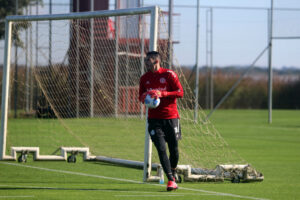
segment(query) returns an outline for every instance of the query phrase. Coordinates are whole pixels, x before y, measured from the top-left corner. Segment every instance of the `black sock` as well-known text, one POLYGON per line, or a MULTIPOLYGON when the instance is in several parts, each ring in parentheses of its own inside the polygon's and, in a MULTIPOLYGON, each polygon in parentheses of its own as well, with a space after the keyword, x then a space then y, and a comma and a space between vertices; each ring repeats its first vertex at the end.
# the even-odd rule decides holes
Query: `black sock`
POLYGON ((173 178, 174 176, 175 178, 176 172, 176 168, 171 168, 173 178))
POLYGON ((172 173, 170 173, 166 174, 167 177, 169 181, 174 181, 172 173))

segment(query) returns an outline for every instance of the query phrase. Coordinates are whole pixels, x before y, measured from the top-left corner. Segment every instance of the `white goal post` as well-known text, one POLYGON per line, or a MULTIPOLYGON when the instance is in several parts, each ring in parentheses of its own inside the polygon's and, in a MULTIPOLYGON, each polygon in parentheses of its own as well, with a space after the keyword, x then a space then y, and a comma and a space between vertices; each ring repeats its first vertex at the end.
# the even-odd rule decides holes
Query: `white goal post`
MULTIPOLYGON (((157 46, 158 18, 160 10, 158 6, 153 6, 151 7, 135 8, 115 10, 95 11, 91 12, 85 12, 64 14, 44 15, 18 16, 7 16, 5 22, 5 42, 3 76, 2 98, 1 117, 0 148, 0 160, 16 160, 16 153, 19 152, 25 151, 34 153, 36 158, 38 158, 41 160, 66 160, 66 156, 39 156, 39 148, 35 147, 12 147, 12 156, 6 155, 6 143, 7 129, 9 92, 10 76, 9 77, 11 66, 10 60, 11 58, 12 32, 12 22, 29 21, 60 20, 73 19, 80 19, 100 17, 122 16, 129 15, 150 14, 150 27, 149 46, 149 50, 157 50, 157 46)), ((146 127, 145 140, 145 145, 144 172, 144 176, 143 180, 146 181, 151 179, 151 156, 152 144, 150 139, 146 127)), ((64 147, 62 147, 62 154, 64 155, 66 151, 64 147)), ((68 150, 70 152, 74 150, 79 150, 75 147, 68 150)), ((162 172, 160 178, 152 177, 156 180, 163 177, 162 172)), ((113 159, 109 159, 108 162, 114 162, 113 159)), ((117 158, 118 162, 123 161, 117 158)), ((95 159, 95 155, 91 158, 95 159)), ((84 152, 89 151, 84 149, 84 152)), ((127 163, 125 160, 124 162, 126 165, 127 163)), ((101 155, 99 158, 101 159, 101 155)))

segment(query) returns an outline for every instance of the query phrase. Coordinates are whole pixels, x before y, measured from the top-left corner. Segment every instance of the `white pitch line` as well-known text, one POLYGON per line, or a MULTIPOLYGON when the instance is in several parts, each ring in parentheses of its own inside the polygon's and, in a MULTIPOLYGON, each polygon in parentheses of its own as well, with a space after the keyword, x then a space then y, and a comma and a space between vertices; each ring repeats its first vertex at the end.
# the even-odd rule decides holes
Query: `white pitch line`
POLYGON ((116 197, 168 197, 181 196, 185 196, 183 195, 173 195, 169 194, 171 195, 113 195, 116 197))
MULTIPOLYGON (((0 184, 0 187, 5 187, 22 188, 41 189, 54 189, 52 190, 59 189, 64 189, 62 188, 54 187, 36 186, 31 186, 25 185, 27 186, 21 185, 6 185, 0 184)), ((183 196, 189 195, 198 196, 205 196, 214 195, 215 197, 215 194, 203 193, 181 193, 177 191, 176 190, 176 194, 169 194, 171 195, 164 194, 166 195, 161 194, 158 196, 168 196, 172 195, 183 196)), ((152 196, 157 195, 158 192, 154 192, 136 191, 117 191, 120 193, 129 193, 142 194, 145 196, 152 196)), ((115 190, 103 189, 91 189, 89 190, 105 192, 110 192, 114 193, 116 192, 115 190)), ((114 195, 117 196, 131 196, 129 195, 114 195)), ((142 196, 140 195, 130 195, 133 196, 142 196)), ((70 190, 72 189, 76 190, 76 188, 71 188, 70 190)), ((65 188, 66 190, 69 188, 65 188)), ((87 190, 89 189, 84 188, 87 190)), ((78 190, 80 190, 79 188, 78 190)))
POLYGON ((170 194, 165 194, 167 195, 115 195, 115 197, 184 197, 184 195, 180 195, 172 194, 174 195, 170 194))
MULTIPOLYGON (((14 166, 21 167, 36 169, 40 170, 47 171, 62 173, 74 175, 77 175, 89 177, 100 178, 104 179, 113 180, 117 181, 134 183, 139 184, 145 184, 155 186, 165 187, 165 185, 157 184, 146 183, 139 181, 132 180, 126 179, 116 178, 103 176, 76 172, 61 170, 52 169, 39 167, 32 166, 6 162, 0 162, 0 164, 10 165, 14 166)), ((223 196, 227 196, 244 199, 259 200, 269 200, 269 199, 253 197, 249 196, 245 196, 228 193, 224 193, 211 191, 199 189, 187 188, 183 187, 179 187, 179 189, 191 191, 207 193, 212 195, 223 196)))
MULTIPOLYGON (((68 190, 68 188, 51 187, 39 186, 31 186, 25 185, 27 186, 21 185, 6 185, 0 184, 0 187, 18 188, 38 189, 53 189, 51 190, 60 189, 64 189, 68 190)), ((136 191, 117 191, 120 193, 132 193, 148 195, 154 194, 152 195, 157 195, 158 192, 154 192, 136 191)), ((181 193, 177 191, 176 190, 176 195, 180 195, 183 196, 187 195, 202 196, 214 195, 215 194, 211 194, 205 193, 206 194, 200 193, 181 193)), ((103 189, 89 189, 95 191, 109 192, 113 192, 113 193, 117 192, 115 190, 103 189)), ((70 188, 71 191, 73 189, 76 190, 76 188, 70 188)), ((90 190, 88 189, 86 188, 83 190, 90 190)), ((160 196, 166 196, 164 195, 160 194, 162 195, 160 196)), ((79 188, 78 190, 80 190, 79 188)), ((174 193, 173 195, 175 195, 174 193)))
POLYGON ((259 198, 255 197, 247 196, 238 195, 229 193, 225 193, 210 191, 198 189, 189 188, 181 187, 179 188, 182 189, 190 191, 195 191, 208 193, 212 195, 227 196, 239 198, 245 199, 260 200, 269 200, 271 199, 259 198))
POLYGON ((162 197, 166 196, 170 197, 175 196, 184 196, 188 195, 201 196, 205 196, 214 195, 212 194, 207 194, 191 193, 177 193, 177 192, 173 194, 162 194, 158 195, 157 193, 153 195, 150 194, 146 195, 148 194, 138 195, 114 195, 117 197, 162 197))
POLYGON ((32 198, 35 196, 0 196, 0 198, 32 198))

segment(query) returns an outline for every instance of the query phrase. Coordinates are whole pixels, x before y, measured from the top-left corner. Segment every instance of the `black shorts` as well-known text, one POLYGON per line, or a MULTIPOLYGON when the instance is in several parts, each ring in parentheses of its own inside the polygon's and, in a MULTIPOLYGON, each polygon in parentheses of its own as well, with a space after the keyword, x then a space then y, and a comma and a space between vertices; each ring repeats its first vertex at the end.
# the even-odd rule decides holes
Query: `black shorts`
POLYGON ((178 118, 173 118, 175 119, 148 119, 148 131, 150 136, 153 142, 157 137, 159 133, 160 138, 161 137, 164 137, 166 141, 167 142, 176 140, 177 141, 181 139, 181 130, 180 123, 178 118))

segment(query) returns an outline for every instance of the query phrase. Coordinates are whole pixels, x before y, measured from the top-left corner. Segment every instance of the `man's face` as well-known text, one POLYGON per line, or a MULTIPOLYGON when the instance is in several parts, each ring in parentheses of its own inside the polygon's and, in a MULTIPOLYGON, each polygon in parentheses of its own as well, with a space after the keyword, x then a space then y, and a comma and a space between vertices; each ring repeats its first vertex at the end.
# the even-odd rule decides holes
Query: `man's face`
POLYGON ((145 59, 145 64, 148 71, 152 71, 153 72, 158 70, 158 66, 157 65, 159 61, 158 59, 151 56, 147 56, 145 59))

